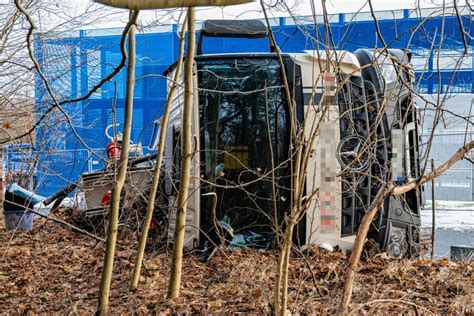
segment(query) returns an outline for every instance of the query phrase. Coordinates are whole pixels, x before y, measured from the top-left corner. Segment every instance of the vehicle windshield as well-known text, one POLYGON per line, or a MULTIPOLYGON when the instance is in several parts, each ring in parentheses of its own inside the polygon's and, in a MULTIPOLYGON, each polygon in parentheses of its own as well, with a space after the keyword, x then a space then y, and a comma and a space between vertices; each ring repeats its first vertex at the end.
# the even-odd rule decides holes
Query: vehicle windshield
MULTIPOLYGON (((258 234, 272 232, 276 214, 283 212, 289 200, 288 186, 288 130, 286 114, 287 108, 283 92, 279 64, 276 59, 251 58, 232 58, 199 61, 198 65, 201 142, 201 170, 202 182, 201 193, 215 192, 217 196, 216 220, 226 219, 236 233, 257 232, 258 234)), ((201 206, 202 213, 201 220, 204 225, 212 220, 210 210, 212 206, 209 198, 202 197, 201 206)))

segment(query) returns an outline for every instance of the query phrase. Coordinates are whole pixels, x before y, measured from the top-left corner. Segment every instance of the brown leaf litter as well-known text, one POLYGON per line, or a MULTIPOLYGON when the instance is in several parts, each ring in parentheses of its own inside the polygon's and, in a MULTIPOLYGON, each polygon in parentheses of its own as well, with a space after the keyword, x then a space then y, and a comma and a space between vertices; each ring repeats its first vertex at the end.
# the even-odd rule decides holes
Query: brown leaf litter
MULTIPOLYGON (((110 300, 112 314, 172 313, 250 313, 267 314, 271 312, 272 288, 274 280, 275 260, 273 253, 245 250, 224 253, 220 252, 208 263, 200 263, 192 253, 184 258, 181 298, 172 302, 165 300, 169 267, 169 256, 165 253, 147 253, 138 291, 130 292, 129 286, 135 255, 135 237, 122 237, 121 242, 127 244, 129 248, 117 250, 110 300)), ((104 244, 48 221, 42 219, 35 222, 35 228, 31 231, 10 231, 0 230, 0 312, 8 314, 45 313, 91 314, 95 313, 104 252, 104 244)), ((421 314, 472 314, 474 310, 473 296, 474 290, 474 263, 452 263, 446 259, 396 260, 384 254, 379 254, 361 263, 355 285, 351 310, 356 314, 397 313, 416 315, 421 314)), ((348 253, 341 251, 328 252, 319 248, 314 247, 302 254, 294 255, 290 263, 289 306, 290 312, 309 314, 334 313, 341 295, 348 253)))

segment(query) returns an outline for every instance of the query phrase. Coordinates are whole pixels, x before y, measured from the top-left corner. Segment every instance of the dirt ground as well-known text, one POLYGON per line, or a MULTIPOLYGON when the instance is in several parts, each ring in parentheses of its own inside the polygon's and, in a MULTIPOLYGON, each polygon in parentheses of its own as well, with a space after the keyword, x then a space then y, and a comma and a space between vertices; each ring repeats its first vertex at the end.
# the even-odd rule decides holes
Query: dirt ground
MULTIPOLYGON (((249 312, 261 314, 271 312, 272 287, 274 276, 275 259, 272 253, 247 250, 217 254, 210 262, 200 263, 192 253, 184 259, 181 299, 169 303, 165 298, 169 263, 167 254, 150 253, 146 256, 144 273, 137 292, 128 290, 135 254, 133 237, 120 241, 128 245, 128 249, 118 249, 116 257, 110 302, 112 314, 140 314, 161 312, 170 313, 175 311, 184 313, 249 312)), ((41 219, 35 222, 35 227, 32 231, 14 232, 0 229, 0 313, 9 314, 43 313, 78 314, 85 315, 95 313, 105 245, 52 222, 41 219)), ((385 312, 411 314, 447 313, 462 314, 474 313, 474 264, 448 262, 447 258, 436 261, 426 260, 395 260, 381 254, 362 262, 355 286, 351 311, 356 314, 371 314, 385 312)), ((328 252, 319 248, 313 248, 303 256, 296 256, 291 260, 290 277, 290 309, 292 313, 334 313, 342 291, 343 280, 348 254, 340 251, 328 252)), ((67 219, 67 215, 57 215, 67 219)))

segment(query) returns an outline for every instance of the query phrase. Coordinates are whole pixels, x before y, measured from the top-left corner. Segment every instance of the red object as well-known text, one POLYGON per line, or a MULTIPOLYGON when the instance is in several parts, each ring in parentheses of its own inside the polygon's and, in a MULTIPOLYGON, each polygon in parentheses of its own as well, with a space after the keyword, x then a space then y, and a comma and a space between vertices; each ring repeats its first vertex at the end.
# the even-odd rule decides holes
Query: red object
POLYGON ((113 143, 108 144, 106 148, 107 156, 110 158, 120 158, 121 146, 114 142, 111 142, 113 143))
POLYGON ((103 196, 101 200, 101 205, 104 206, 110 205, 112 192, 111 190, 110 190, 106 192, 103 196))
POLYGON ((158 227, 158 223, 153 219, 152 219, 149 226, 150 229, 157 229, 158 227))

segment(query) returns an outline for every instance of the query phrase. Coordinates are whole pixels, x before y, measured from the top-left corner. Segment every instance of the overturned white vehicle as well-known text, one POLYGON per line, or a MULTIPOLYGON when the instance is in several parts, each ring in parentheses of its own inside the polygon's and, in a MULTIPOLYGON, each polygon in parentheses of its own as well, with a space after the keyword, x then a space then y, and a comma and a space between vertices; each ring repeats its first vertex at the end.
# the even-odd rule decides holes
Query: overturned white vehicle
MULTIPOLYGON (((193 123, 194 146, 188 204, 185 243, 187 249, 203 248, 217 221, 232 229, 235 235, 258 237, 256 243, 274 239, 276 228, 284 224, 285 215, 291 204, 291 187, 292 176, 290 151, 291 139, 286 98, 282 77, 285 72, 301 130, 307 138, 315 137, 315 141, 306 145, 312 147, 305 178, 305 190, 309 193, 319 190, 299 223, 294 239, 300 246, 325 243, 347 249, 351 247, 360 222, 383 182, 390 181, 403 183, 419 177, 419 138, 417 114, 411 93, 414 75, 411 71, 409 53, 401 50, 370 51, 360 49, 353 53, 345 51, 311 51, 282 54, 285 71, 281 70, 278 56, 272 48, 271 53, 200 54, 205 36, 257 38, 268 36, 266 27, 259 21, 216 21, 203 22, 195 61, 193 123), (304 120, 320 117, 320 129, 315 136, 315 124, 303 124, 304 120), (324 104, 326 96, 331 96, 330 110, 323 115, 319 109, 324 104), (335 69, 323 70, 328 60, 335 69)), ((380 247, 397 257, 419 253, 419 236, 421 191, 417 188, 401 196, 387 198, 370 231, 370 237, 379 243, 380 247)), ((180 143, 181 120, 184 91, 182 85, 173 101, 165 151, 165 189, 172 213, 178 185, 181 156, 180 143)), ((175 69, 173 65, 166 73, 171 81, 175 69)), ((169 235, 172 235, 174 219, 171 215, 169 235)))

